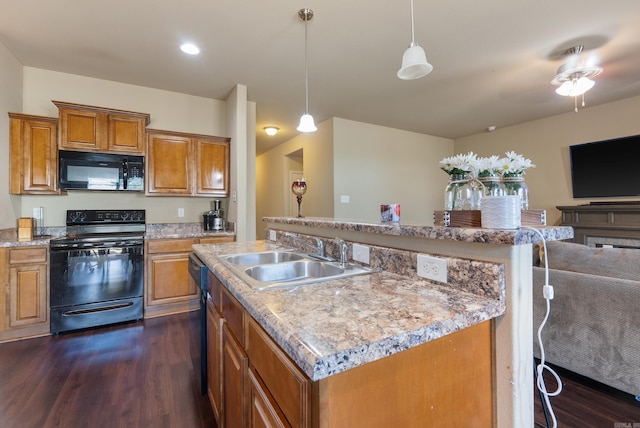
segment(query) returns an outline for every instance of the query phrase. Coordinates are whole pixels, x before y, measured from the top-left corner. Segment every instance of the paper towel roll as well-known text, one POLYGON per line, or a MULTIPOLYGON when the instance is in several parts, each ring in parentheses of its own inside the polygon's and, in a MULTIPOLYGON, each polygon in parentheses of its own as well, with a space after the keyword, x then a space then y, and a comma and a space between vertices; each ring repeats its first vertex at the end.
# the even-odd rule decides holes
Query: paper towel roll
POLYGON ((481 201, 481 223, 483 228, 506 229, 518 229, 521 225, 521 212, 520 197, 516 195, 510 195, 506 196, 501 196, 483 197, 481 201))

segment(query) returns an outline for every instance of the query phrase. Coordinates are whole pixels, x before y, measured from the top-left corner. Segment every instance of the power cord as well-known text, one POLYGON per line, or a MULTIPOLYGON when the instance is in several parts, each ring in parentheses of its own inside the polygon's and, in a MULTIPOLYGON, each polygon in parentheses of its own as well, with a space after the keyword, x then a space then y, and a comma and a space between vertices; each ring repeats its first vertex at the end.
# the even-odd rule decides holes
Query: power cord
POLYGON ((549 272, 548 257, 545 236, 537 229, 523 225, 522 228, 531 230, 535 232, 541 237, 543 245, 545 266, 545 283, 543 286, 543 296, 546 302, 546 313, 537 331, 537 337, 541 355, 540 362, 536 367, 537 378, 536 385, 541 394, 541 398, 544 399, 544 403, 552 419, 552 428, 557 428, 557 420, 549 398, 560 394, 562 390, 562 381, 556 372, 546 364, 544 347, 542 340, 542 332, 550 313, 550 302, 554 297, 554 291, 553 286, 549 284, 549 272), (546 386, 543 375, 545 369, 553 375, 558 385, 556 390, 552 392, 548 392, 546 386))

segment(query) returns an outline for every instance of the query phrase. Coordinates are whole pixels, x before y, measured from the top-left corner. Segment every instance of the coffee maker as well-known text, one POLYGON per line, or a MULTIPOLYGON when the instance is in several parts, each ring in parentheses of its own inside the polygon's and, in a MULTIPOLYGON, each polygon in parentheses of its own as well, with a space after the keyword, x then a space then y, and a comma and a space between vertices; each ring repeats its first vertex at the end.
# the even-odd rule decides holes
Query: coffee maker
POLYGON ((224 211, 221 207, 221 200, 214 200, 214 209, 208 212, 203 215, 204 223, 204 231, 225 231, 225 226, 224 211))

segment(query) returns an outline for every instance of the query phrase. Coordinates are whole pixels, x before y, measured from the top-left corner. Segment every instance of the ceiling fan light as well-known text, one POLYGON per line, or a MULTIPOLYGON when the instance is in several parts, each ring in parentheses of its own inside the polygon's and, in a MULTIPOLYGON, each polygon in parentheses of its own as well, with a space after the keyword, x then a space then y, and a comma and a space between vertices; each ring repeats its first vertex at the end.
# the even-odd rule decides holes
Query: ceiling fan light
POLYGON ((556 93, 562 96, 569 96, 571 91, 572 85, 573 85, 572 81, 564 81, 555 91, 556 93))
POLYGON ((556 93, 563 96, 578 96, 584 94, 594 86, 595 82, 588 78, 583 76, 579 78, 574 78, 571 80, 564 81, 561 86, 556 89, 556 93))
POLYGON ((588 78, 583 76, 584 77, 581 77, 575 82, 574 87, 574 93, 571 95, 578 96, 576 95, 581 95, 583 94, 592 88, 595 84, 595 82, 588 78))
POLYGON ((299 124, 297 128, 298 132, 314 132, 318 129, 315 125, 313 117, 308 113, 306 113, 301 116, 299 124))
POLYGON ((412 42, 410 46, 405 51, 403 55, 402 65, 400 69, 397 73, 397 77, 403 80, 411 80, 420 78, 428 74, 433 70, 433 66, 427 62, 426 55, 424 49, 418 45, 412 42))

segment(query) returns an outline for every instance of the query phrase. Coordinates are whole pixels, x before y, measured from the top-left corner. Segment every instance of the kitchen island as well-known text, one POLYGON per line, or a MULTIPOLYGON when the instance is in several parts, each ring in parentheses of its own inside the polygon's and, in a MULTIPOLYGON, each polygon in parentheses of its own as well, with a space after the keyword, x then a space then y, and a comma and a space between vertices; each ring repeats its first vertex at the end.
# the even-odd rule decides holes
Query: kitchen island
MULTIPOLYGON (((468 376, 470 390, 458 390, 462 397, 448 412, 460 413, 468 400, 467 410, 478 417, 463 419, 467 426, 533 426, 531 298, 531 244, 540 239, 534 230, 500 231, 420 226, 389 226, 320 219, 267 218, 269 241, 226 244, 213 247, 205 245, 194 245, 194 250, 205 262, 226 292, 244 309, 252 321, 278 346, 310 382, 319 403, 313 420, 321 426, 339 412, 340 406, 330 407, 331 396, 379 374, 379 382, 387 382, 381 374, 413 360, 413 371, 420 378, 444 369, 442 379, 423 379, 421 392, 415 382, 407 387, 410 397, 446 384, 465 386, 464 377, 468 376), (371 266, 383 268, 383 272, 277 291, 256 291, 237 277, 215 255, 226 253, 257 252, 284 246, 296 247, 296 241, 288 240, 287 233, 317 237, 325 241, 328 254, 336 256, 337 246, 333 245, 334 238, 339 237, 349 242, 367 245, 371 251, 371 266), (447 258, 449 281, 443 284, 424 280, 415 276, 416 252, 447 258), (478 378, 464 372, 463 379, 455 379, 456 371, 444 366, 454 355, 469 354, 467 360, 457 360, 459 375, 467 368, 479 374, 478 378), (443 341, 457 344, 445 350, 440 359, 430 352, 443 341), (478 398, 484 395, 489 401, 489 423, 476 409, 487 409, 487 403, 478 398), (514 318, 509 308, 516 306, 530 307, 514 318), (509 301, 510 289, 518 288, 517 298, 509 301), (429 366, 429 362, 441 361, 441 367, 429 366), (458 340, 459 334, 471 334, 458 340), (369 375, 358 375, 374 369, 369 375), (415 359, 419 352, 427 353, 415 359)), ((370 413, 378 415, 377 423, 381 423, 380 415, 391 414, 384 406, 397 406, 392 388, 384 405, 376 403, 375 390, 369 402, 370 413)), ((571 238, 572 230, 569 228, 542 228, 541 232, 547 240, 571 238)), ((443 410, 422 402, 424 409, 410 409, 424 425, 430 416, 443 416, 437 412, 443 410)), ((349 401, 350 409, 345 414, 357 411, 357 402, 349 401)), ((375 389, 375 383, 361 386, 366 393, 375 389)), ((399 380, 408 374, 393 371, 399 380)))

